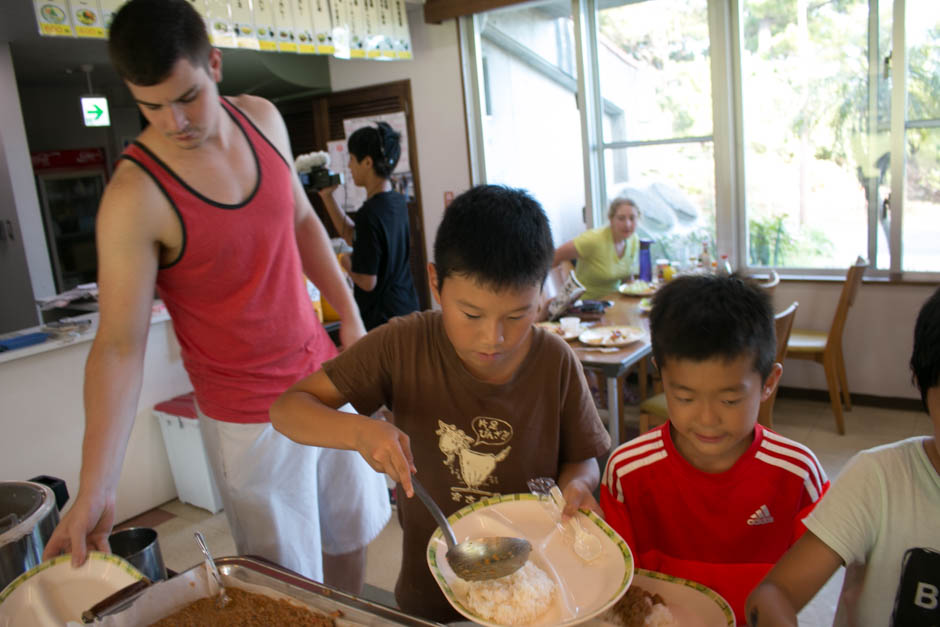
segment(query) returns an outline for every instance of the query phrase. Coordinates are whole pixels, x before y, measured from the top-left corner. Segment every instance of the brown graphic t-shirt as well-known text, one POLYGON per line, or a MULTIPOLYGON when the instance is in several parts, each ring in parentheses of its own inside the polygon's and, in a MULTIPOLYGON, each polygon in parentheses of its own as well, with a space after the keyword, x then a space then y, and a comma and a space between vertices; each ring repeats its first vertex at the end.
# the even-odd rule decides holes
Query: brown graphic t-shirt
MULTIPOLYGON (((562 463, 582 461, 602 454, 609 449, 609 437, 599 418, 575 354, 562 338, 534 327, 531 347, 512 380, 504 384, 484 383, 468 372, 446 336, 440 312, 423 311, 388 321, 323 366, 334 385, 359 412, 368 416, 384 404, 393 411, 396 425, 410 437, 417 475, 446 515, 480 499, 499 494, 528 492, 527 479, 544 476, 557 478, 562 463)), ((452 620, 455 614, 431 576, 426 559, 427 543, 437 524, 417 497, 408 500, 399 489, 399 517, 403 530, 403 559, 395 594, 401 610, 436 620, 452 620)))

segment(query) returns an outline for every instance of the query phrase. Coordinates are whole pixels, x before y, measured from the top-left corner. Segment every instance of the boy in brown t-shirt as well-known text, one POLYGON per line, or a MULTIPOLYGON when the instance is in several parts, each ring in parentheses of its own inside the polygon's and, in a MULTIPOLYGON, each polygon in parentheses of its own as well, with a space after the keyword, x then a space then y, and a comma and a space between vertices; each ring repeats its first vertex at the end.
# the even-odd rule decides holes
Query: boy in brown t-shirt
MULTIPOLYGON (((446 210, 434 243, 435 262, 429 265, 429 281, 440 310, 414 313, 382 325, 283 394, 270 409, 273 426, 299 443, 358 451, 372 467, 396 480, 409 498, 399 501, 399 517, 403 531, 402 565, 394 593, 402 611, 445 622, 459 618, 445 599, 426 565, 425 550, 436 523, 413 494, 410 473, 419 473, 423 483, 447 516, 467 504, 497 494, 527 492, 526 480, 543 476, 555 477, 568 503, 567 514, 580 507, 600 510, 592 494, 600 479, 596 457, 608 451, 610 440, 596 412, 579 361, 561 337, 533 326, 539 311, 541 288, 553 258, 553 243, 547 219, 539 203, 525 192, 499 186, 478 186, 457 197, 446 210), (393 411, 395 425, 367 417, 384 404, 393 411), (349 401, 362 415, 343 413, 334 409, 349 401)), ((343 498, 339 481, 336 498, 343 498)))

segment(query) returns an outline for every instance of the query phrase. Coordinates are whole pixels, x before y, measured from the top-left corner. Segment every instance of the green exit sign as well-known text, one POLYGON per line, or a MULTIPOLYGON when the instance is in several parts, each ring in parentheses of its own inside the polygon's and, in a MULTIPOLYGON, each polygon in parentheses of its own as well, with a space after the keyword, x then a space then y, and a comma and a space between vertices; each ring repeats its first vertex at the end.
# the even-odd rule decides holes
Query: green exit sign
POLYGON ((94 126, 110 126, 110 120, 107 99, 103 97, 86 96, 81 98, 81 102, 85 126, 91 127, 94 126))

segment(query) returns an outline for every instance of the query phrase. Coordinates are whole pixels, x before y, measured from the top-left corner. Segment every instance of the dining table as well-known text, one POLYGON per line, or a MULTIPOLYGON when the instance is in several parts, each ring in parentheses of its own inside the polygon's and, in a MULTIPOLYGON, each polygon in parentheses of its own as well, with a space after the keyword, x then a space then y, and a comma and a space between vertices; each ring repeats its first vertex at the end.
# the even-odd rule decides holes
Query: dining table
POLYGON ((635 366, 638 372, 640 400, 645 400, 647 393, 647 358, 651 353, 648 313, 641 306, 642 296, 614 293, 603 298, 613 304, 605 309, 603 315, 587 328, 596 328, 606 326, 630 326, 644 331, 638 339, 622 346, 610 347, 587 345, 576 339, 569 342, 583 367, 600 373, 605 378, 608 421, 607 426, 611 441, 611 450, 619 445, 623 420, 623 400, 624 378, 635 366))

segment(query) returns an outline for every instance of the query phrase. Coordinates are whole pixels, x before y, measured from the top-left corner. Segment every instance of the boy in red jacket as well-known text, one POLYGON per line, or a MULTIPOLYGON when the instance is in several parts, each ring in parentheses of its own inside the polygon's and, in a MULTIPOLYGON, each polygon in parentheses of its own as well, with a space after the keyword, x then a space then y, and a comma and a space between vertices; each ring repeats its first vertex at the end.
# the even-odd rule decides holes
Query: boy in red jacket
POLYGON ((610 457, 603 478, 600 502, 609 524, 622 535, 633 551, 638 566, 699 582, 721 594, 732 605, 738 624, 745 624, 744 606, 747 595, 804 531, 802 520, 830 485, 823 469, 810 449, 757 424, 759 404, 772 394, 783 368, 775 361, 774 317, 768 297, 758 286, 739 277, 697 275, 678 278, 661 288, 654 298, 650 321, 653 356, 661 374, 670 419, 666 424, 618 447, 610 457))

